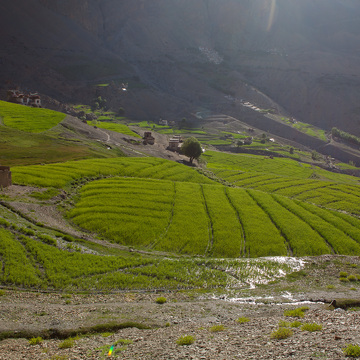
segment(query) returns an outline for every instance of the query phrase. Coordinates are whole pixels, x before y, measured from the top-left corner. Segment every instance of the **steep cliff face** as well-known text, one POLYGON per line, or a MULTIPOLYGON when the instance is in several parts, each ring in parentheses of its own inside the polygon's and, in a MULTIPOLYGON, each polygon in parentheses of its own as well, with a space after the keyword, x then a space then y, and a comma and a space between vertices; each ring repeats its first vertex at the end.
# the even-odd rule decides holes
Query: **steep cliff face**
MULTIPOLYGON (((360 93, 360 56, 357 51, 360 47, 360 6, 357 0, 116 0, 36 0, 30 1, 18 0, 0 3, 0 20, 2 49, 0 49, 0 79, 36 85, 64 96, 78 94, 79 81, 95 82, 99 80, 138 78, 144 86, 153 91, 152 96, 165 99, 156 109, 171 103, 169 113, 185 106, 188 111, 200 106, 212 109, 223 95, 228 94, 243 98, 251 95, 245 84, 251 84, 300 119, 327 128, 341 123, 342 129, 360 133, 360 112, 358 104, 360 93)), ((147 105, 145 113, 157 114, 143 97, 139 95, 134 103, 147 105)))

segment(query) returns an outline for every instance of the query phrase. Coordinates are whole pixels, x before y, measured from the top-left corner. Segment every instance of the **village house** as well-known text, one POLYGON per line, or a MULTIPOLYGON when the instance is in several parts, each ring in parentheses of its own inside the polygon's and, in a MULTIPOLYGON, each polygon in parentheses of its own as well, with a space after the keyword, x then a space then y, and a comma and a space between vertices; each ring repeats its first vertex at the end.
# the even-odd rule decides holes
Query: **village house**
POLYGON ((159 121, 159 125, 166 126, 168 126, 168 121, 166 120, 160 119, 159 121))
POLYGON ((18 90, 8 90, 7 93, 7 101, 9 102, 35 107, 41 107, 41 99, 39 94, 35 93, 25 94, 23 93, 18 90))
POLYGON ((169 141, 168 150, 177 151, 179 151, 181 146, 180 143, 181 145, 182 140, 180 135, 173 135, 173 136, 169 141))
POLYGON ((151 132, 145 132, 143 138, 143 144, 145 145, 149 144, 150 145, 154 145, 155 141, 155 138, 153 137, 151 132))
POLYGON ((253 137, 248 137, 244 139, 244 145, 251 145, 253 141, 253 137))
POLYGON ((20 104, 24 104, 24 94, 17 90, 8 90, 7 93, 7 101, 10 102, 20 104))
POLYGON ((41 107, 41 100, 40 96, 36 93, 30 93, 29 97, 28 95, 27 98, 27 105, 35 107, 41 107))
POLYGON ((2 188, 7 187, 12 185, 12 181, 10 167, 4 166, 0 166, 0 188, 2 188))

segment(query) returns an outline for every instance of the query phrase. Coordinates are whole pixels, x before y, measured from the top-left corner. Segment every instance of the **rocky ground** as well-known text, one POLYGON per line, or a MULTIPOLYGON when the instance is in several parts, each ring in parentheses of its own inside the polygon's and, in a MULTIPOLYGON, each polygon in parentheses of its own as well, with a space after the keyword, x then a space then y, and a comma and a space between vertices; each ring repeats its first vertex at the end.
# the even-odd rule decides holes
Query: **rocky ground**
POLYGON ((348 298, 359 299, 360 290, 358 282, 341 283, 338 278, 338 269, 358 271, 359 261, 358 257, 325 257, 308 259, 305 269, 294 277, 288 277, 273 284, 259 286, 254 289, 232 290, 219 290, 215 292, 177 291, 164 293, 146 292, 126 292, 111 294, 75 294, 43 293, 8 290, 2 290, 0 298, 0 335, 7 331, 27 331, 35 337, 45 330, 53 329, 63 333, 100 324, 121 324, 130 322, 148 326, 149 330, 132 327, 116 330, 104 328, 99 332, 66 339, 51 338, 32 346, 26 338, 8 338, 0 341, 0 360, 37 359, 103 359, 107 358, 130 359, 321 359, 345 359, 344 348, 349 344, 360 344, 360 313, 357 307, 345 310, 329 306, 328 302, 332 299, 348 298), (322 324, 322 329, 312 332, 289 326, 294 322, 322 324), (279 329, 282 321, 293 333, 286 339, 272 338, 272 333, 279 329), (288 317, 284 315, 284 310, 295 309, 304 306, 309 307, 303 318, 288 317), (191 335, 194 341, 191 345, 177 345, 179 337, 191 335), (159 305, 156 300, 160 297, 166 297, 166 302, 159 305), (239 323, 238 318, 247 318, 249 322, 239 323), (113 344, 114 348, 111 356, 107 355, 113 344))

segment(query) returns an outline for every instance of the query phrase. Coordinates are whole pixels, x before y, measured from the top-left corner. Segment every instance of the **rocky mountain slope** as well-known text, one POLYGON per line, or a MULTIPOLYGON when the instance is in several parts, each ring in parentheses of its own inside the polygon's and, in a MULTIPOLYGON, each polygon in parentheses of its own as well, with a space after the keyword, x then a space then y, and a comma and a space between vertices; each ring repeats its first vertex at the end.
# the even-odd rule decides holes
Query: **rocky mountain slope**
POLYGON ((113 0, 36 0, 30 1, 18 0, 0 4, 1 43, 0 58, 0 80, 2 89, 16 85, 45 93, 64 101, 89 102, 94 95, 94 83, 112 83, 112 87, 106 89, 105 94, 111 106, 124 106, 129 116, 136 118, 181 117, 201 109, 241 116, 241 109, 224 95, 255 102, 258 106, 279 108, 301 120, 328 129, 334 126, 359 135, 360 113, 358 102, 360 87, 360 66, 358 49, 360 45, 360 6, 356 0, 304 0, 300 2, 295 0, 198 0, 194 1, 184 0, 125 1, 113 0), (129 82, 129 90, 125 97, 119 90, 119 83, 129 82))

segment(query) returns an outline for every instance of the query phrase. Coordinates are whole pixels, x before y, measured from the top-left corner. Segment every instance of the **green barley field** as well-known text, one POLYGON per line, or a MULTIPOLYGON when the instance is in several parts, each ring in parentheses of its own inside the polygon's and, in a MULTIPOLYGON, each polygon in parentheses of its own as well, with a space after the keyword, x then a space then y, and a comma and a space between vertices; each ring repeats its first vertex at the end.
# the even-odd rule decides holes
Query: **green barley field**
POLYGON ((318 213, 318 208, 309 204, 305 206, 288 198, 257 191, 214 185, 131 178, 111 178, 92 182, 84 186, 80 193, 80 199, 68 215, 76 225, 91 232, 95 232, 102 237, 123 245, 181 254, 230 258, 284 255, 285 256, 298 256, 332 254, 360 255, 360 220, 347 215, 338 216, 336 212, 322 209, 322 214, 318 213), (343 225, 339 227, 340 221, 343 225))
MULTIPOLYGON (((288 265, 266 257, 281 256, 305 257, 327 254, 360 255, 360 190, 358 178, 329 172, 314 166, 289 159, 247 155, 238 155, 209 151, 202 155, 203 169, 197 169, 164 159, 149 157, 126 158, 93 150, 77 154, 76 160, 68 162, 67 143, 60 147, 54 134, 54 143, 45 142, 38 152, 51 153, 53 147, 60 153, 47 163, 36 158, 26 161, 26 155, 32 156, 43 131, 50 129, 60 121, 60 117, 44 116, 45 122, 39 117, 36 121, 24 106, 12 111, 11 105, 0 103, 1 126, 0 159, 12 151, 8 144, 20 143, 14 139, 22 139, 25 149, 19 159, 11 158, 12 164, 30 164, 11 167, 13 183, 20 188, 30 185, 28 197, 12 199, 0 188, 0 285, 51 290, 110 291, 125 289, 180 289, 240 287, 249 282, 249 276, 259 279, 272 279, 295 270, 288 265), (12 207, 12 201, 25 201, 27 205, 54 206, 71 226, 99 240, 109 241, 120 246, 114 248, 73 236, 45 226, 12 207)), ((107 129, 124 133, 127 129, 107 129)), ((74 155, 76 147, 69 147, 74 155)))
MULTIPOLYGON (((0 261, 2 266, 0 273, 0 285, 8 287, 19 286, 23 288, 46 290, 87 291, 110 291, 140 289, 195 289, 202 288, 206 289, 231 287, 240 288, 246 286, 246 282, 251 278, 263 281, 273 279, 294 270, 292 265, 270 259, 240 260, 188 258, 152 256, 118 250, 113 250, 111 254, 108 247, 97 245, 92 254, 84 254, 81 250, 94 245, 80 239, 76 239, 76 243, 68 243, 65 247, 62 238, 62 234, 58 232, 45 236, 40 233, 45 230, 29 224, 20 227, 0 217, 0 261)), ((3 215, 6 211, 0 204, 0 210, 3 215)))
POLYGON ((27 106, 14 104, 3 101, 0 101, 0 116, 4 125, 8 127, 26 132, 35 133, 39 133, 51 129, 64 119, 66 116, 65 114, 47 109, 37 108, 32 108, 27 106))

